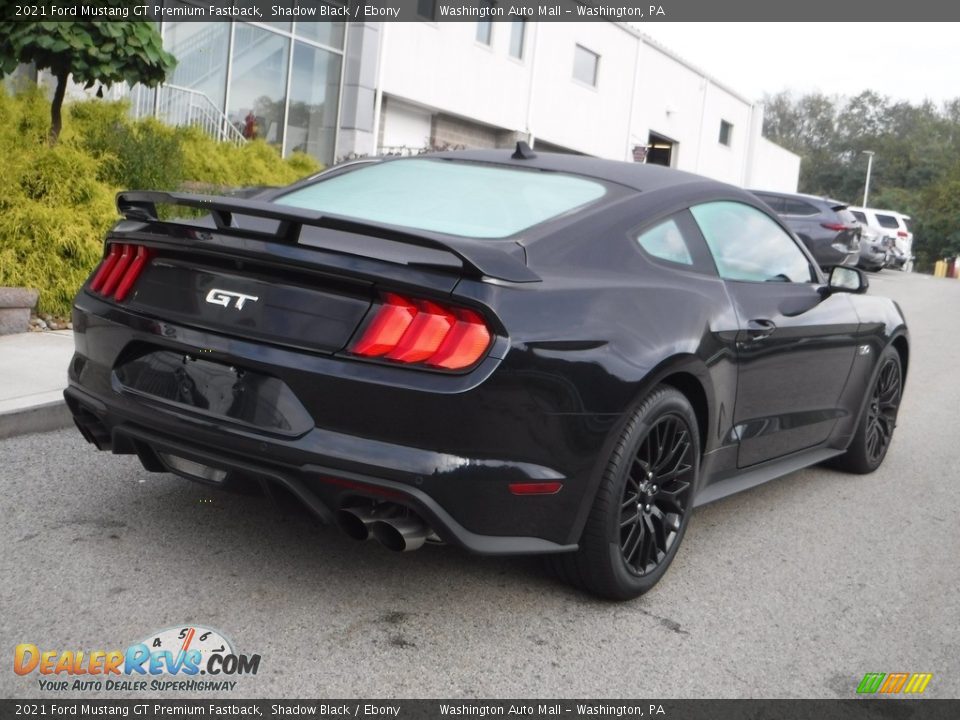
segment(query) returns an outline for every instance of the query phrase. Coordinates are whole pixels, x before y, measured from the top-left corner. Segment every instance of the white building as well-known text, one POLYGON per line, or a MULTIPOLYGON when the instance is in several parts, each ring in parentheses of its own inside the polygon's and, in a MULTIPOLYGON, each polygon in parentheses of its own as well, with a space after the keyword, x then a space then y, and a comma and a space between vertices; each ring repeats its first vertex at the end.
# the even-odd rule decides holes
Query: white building
POLYGON ((614 159, 664 164, 742 186, 793 192, 797 187, 801 158, 762 137, 763 108, 626 24, 607 22, 524 23, 520 22, 407 22, 355 24, 348 29, 337 157, 451 147, 511 147, 519 138, 542 150, 579 153, 614 159))
POLYGON ((175 124, 200 124, 223 139, 243 142, 245 137, 261 137, 285 154, 304 150, 326 164, 351 156, 463 147, 511 147, 521 138, 540 150, 587 154, 612 159, 664 164, 749 188, 796 191, 801 158, 761 137, 764 109, 623 22, 432 21, 415 22, 161 22, 164 46, 178 58, 178 65, 161 92, 135 87, 131 98, 135 115, 153 114, 175 124))

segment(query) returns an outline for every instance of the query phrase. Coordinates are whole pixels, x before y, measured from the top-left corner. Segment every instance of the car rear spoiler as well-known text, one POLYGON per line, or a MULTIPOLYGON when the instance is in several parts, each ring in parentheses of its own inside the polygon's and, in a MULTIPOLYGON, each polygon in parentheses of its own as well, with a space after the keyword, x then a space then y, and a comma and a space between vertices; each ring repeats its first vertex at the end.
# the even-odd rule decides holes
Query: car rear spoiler
POLYGON ((129 191, 118 193, 116 202, 119 213, 128 220, 148 222, 160 222, 156 205, 171 205, 195 208, 210 214, 219 230, 238 230, 233 223, 233 215, 257 217, 278 221, 277 229, 271 233, 246 230, 242 232, 268 236, 271 240, 288 244, 298 244, 302 226, 312 226, 371 236, 419 247, 445 251, 454 255, 461 261, 465 269, 479 275, 511 282, 536 282, 542 280, 524 262, 502 248, 503 241, 484 241, 466 238, 454 238, 426 231, 414 231, 385 224, 373 223, 297 207, 235 197, 159 191, 129 191))

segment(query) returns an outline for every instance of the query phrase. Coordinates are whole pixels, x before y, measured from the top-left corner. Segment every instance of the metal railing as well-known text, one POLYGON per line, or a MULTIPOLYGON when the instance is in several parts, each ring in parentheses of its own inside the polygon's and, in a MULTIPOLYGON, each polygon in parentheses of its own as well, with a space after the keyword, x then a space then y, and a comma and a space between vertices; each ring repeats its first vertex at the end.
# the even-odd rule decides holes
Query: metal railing
POLYGON ((204 132, 219 141, 242 145, 247 141, 242 133, 204 92, 167 83, 152 89, 139 84, 120 92, 121 97, 125 94, 131 104, 131 113, 135 118, 155 117, 170 125, 179 126, 197 126, 204 132))

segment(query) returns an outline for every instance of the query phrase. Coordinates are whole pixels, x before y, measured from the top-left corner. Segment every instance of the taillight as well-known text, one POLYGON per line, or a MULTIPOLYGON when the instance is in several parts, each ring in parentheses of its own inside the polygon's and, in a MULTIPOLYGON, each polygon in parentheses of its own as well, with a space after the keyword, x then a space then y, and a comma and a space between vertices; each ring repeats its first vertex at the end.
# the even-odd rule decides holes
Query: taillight
POLYGON ((118 244, 112 244, 107 255, 101 263, 95 274, 90 286, 90 289, 95 292, 99 292, 105 281, 118 261, 123 250, 123 246, 118 244))
POLYGON ((826 229, 837 232, 840 232, 848 229, 847 225, 836 223, 821 223, 821 226, 826 229))
POLYGON ((908 233, 902 230, 897 232, 898 237, 902 238, 906 238, 908 237, 908 233))
POLYGON ((353 351, 358 354, 373 357, 382 355, 393 349, 411 324, 418 311, 414 304, 395 294, 387 294, 384 298, 384 303, 368 329, 358 343, 354 346, 353 351))
POLYGON ((492 336, 481 314, 468 309, 444 305, 430 300, 412 299, 393 293, 385 293, 374 317, 360 338, 351 348, 352 353, 366 357, 374 357, 405 364, 417 364, 452 370, 467 368, 479 360, 490 346, 492 336))
POLYGON ((108 298, 112 297, 117 301, 125 300, 151 256, 151 249, 139 245, 111 243, 108 253, 95 273, 89 287, 90 291, 108 298))

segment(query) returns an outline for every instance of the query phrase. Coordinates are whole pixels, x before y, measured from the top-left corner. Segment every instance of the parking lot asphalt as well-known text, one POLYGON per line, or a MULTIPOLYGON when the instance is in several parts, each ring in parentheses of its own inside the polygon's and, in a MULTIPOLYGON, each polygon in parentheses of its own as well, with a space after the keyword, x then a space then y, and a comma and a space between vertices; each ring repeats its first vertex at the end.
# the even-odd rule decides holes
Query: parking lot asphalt
POLYGON ((262 655, 259 674, 241 678, 233 693, 146 693, 152 697, 726 697, 852 697, 865 672, 930 672, 926 697, 960 697, 960 282, 885 271, 871 277, 872 293, 889 295, 901 303, 911 328, 913 348, 899 425, 886 463, 872 476, 850 476, 822 468, 809 469, 697 510, 677 559, 657 589, 637 601, 620 604, 597 601, 554 581, 535 558, 479 558, 441 546, 399 556, 373 543, 361 544, 304 516, 280 516, 260 498, 221 494, 173 476, 146 473, 135 459, 98 453, 72 429, 0 440, 0 548, 0 697, 144 697, 136 693, 43 693, 34 675, 19 677, 11 669, 15 644, 30 642, 43 649, 104 650, 125 648, 161 628, 197 623, 223 631, 238 652, 262 655))

